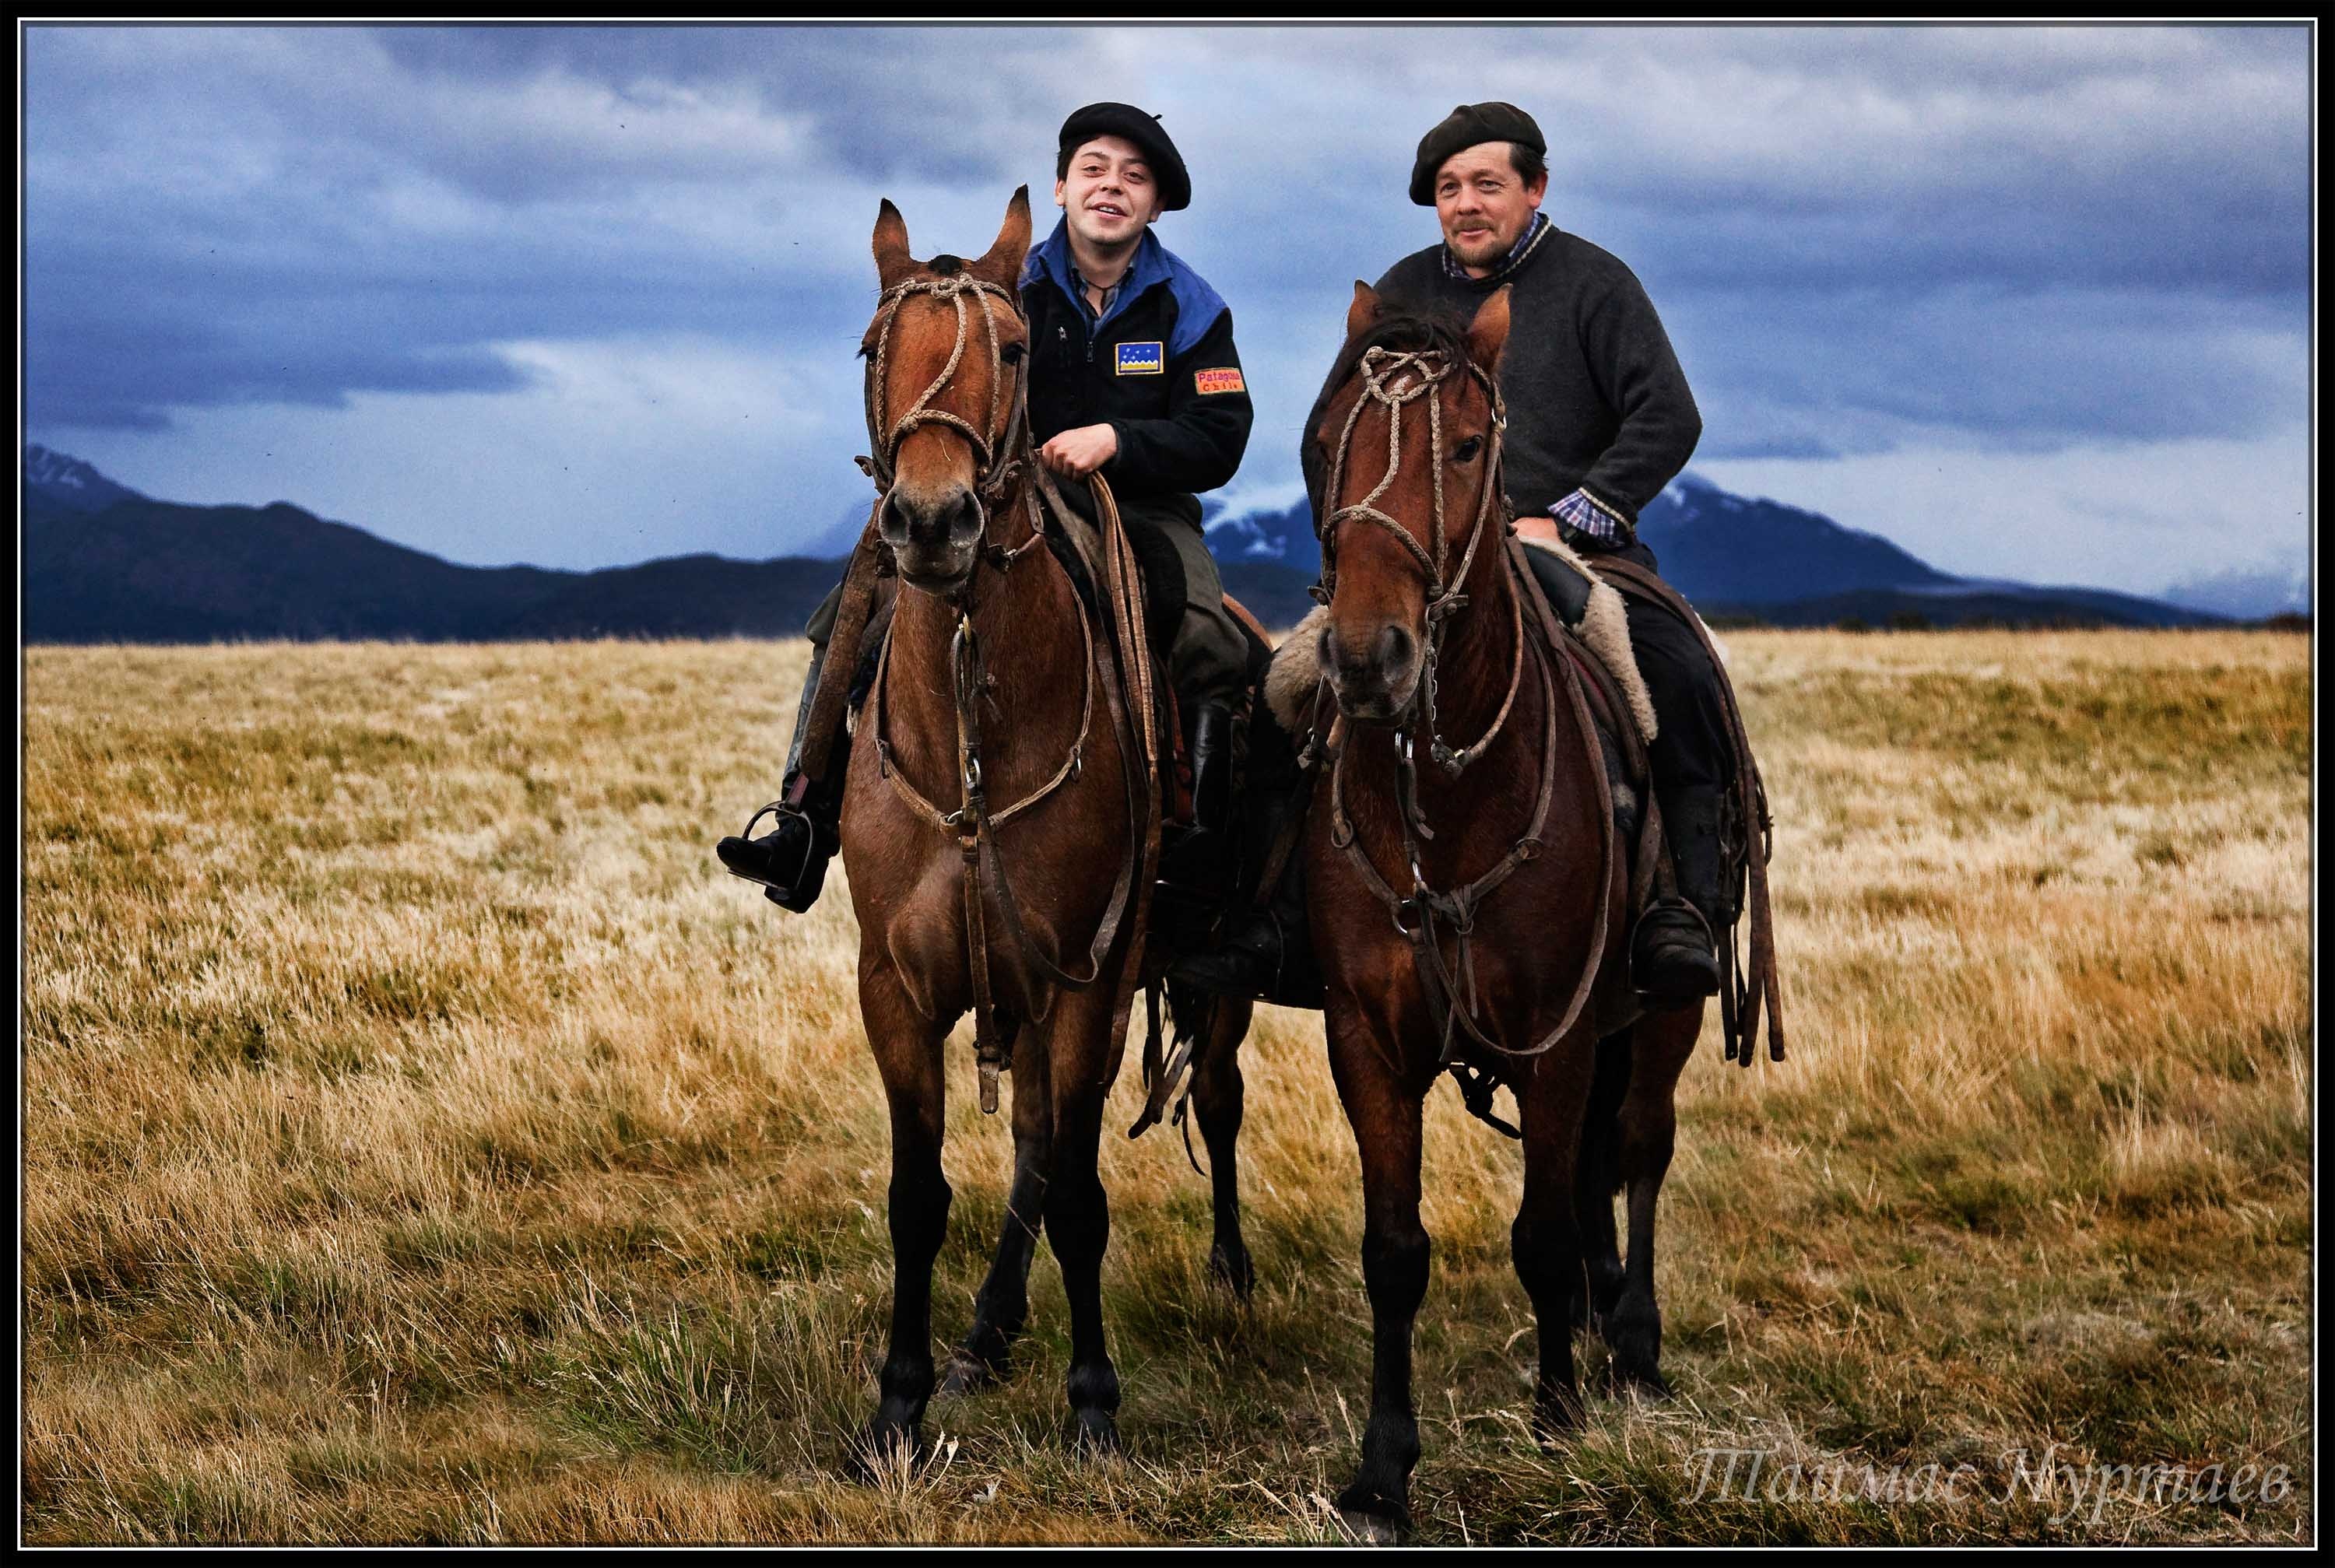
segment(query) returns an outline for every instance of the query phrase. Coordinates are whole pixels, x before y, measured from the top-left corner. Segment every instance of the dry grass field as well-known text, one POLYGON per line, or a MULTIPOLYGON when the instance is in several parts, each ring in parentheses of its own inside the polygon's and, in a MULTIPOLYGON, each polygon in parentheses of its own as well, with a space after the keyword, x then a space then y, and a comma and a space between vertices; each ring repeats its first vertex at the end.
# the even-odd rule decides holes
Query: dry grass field
MULTIPOLYGON (((1114 1230, 1104 1280, 1129 1457, 1081 1464, 1061 1443, 1067 1328, 1058 1275, 1042 1250, 1026 1358, 1012 1382, 932 1411, 930 1463, 868 1487, 838 1478, 843 1439, 869 1412, 889 1282, 883 1101, 858 1030, 848 889, 802 919, 780 915, 710 854, 775 789, 803 644, 33 649, 24 655, 22 1029, 22 1534, 33 1542, 1328 1541, 1368 1397, 1356 1160, 1325 1071, 1317 1015, 1265 1011, 1248 1045, 1245 1194, 1260 1284, 1244 1307, 1208 1282, 1206 1189, 1170 1133, 1106 1140, 1114 1230)), ((1545 1457, 1527 1437, 1532 1317, 1507 1257, 1516 1155, 1440 1089, 1429 1107, 1427 1222, 1436 1247, 1417 1360, 1425 1454, 1412 1497, 1421 1542, 2308 1541, 2313 1520, 2310 640, 2290 634, 1734 633, 1734 664, 1778 817, 1776 882, 1792 1059, 1739 1070, 1705 1045, 1687 1071, 1659 1266, 1673 1403, 1593 1399, 1579 1437, 1545 1457), (2219 1497, 2097 1467, 2222 1466, 2219 1497), (1712 1477, 1734 1449, 1761 1457, 1760 1479, 1712 1477)), ((1009 1129, 979 1115, 965 1031, 951 1048, 951 1238, 937 1276, 936 1329, 958 1333, 1003 1213, 1009 1129)), ((1114 1094, 1115 1128, 1134 1117, 1132 1070, 1114 1094)))

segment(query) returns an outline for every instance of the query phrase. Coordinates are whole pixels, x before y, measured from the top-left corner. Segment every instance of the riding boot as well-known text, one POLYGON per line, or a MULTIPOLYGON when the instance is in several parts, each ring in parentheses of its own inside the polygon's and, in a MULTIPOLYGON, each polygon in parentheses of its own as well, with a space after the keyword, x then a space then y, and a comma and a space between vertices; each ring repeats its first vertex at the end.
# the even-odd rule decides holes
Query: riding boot
POLYGON ((1633 934, 1631 969, 1635 990, 1658 1002, 1681 1006, 1718 992, 1721 974, 1714 943, 1733 924, 1736 914, 1720 839, 1723 792, 1716 786, 1696 785, 1659 794, 1665 838, 1680 897, 1662 899, 1643 911, 1633 934))
POLYGON ((780 799, 756 814, 756 821, 766 812, 776 819, 773 831, 758 838, 725 837, 716 845, 717 855, 732 874, 766 886, 766 898, 798 914, 808 910, 821 892, 827 866, 839 847, 839 819, 849 744, 841 735, 829 750, 828 779, 812 779, 799 766, 809 734, 810 716, 826 659, 826 645, 814 644, 797 716, 780 799))
POLYGON ((1244 817, 1245 867, 1241 890, 1213 948, 1179 958, 1170 968, 1170 975, 1203 990, 1301 1007, 1321 1006, 1322 982, 1311 940, 1302 854, 1302 820, 1307 803, 1306 779, 1296 765, 1294 743, 1261 702, 1252 724, 1244 817), (1274 851, 1285 847, 1288 855, 1277 881, 1267 895, 1259 899, 1256 884, 1274 851))
POLYGON ((1160 879, 1220 897, 1232 878, 1235 847, 1231 825, 1233 753, 1231 709, 1221 701, 1197 703, 1187 744, 1193 781, 1193 826, 1163 857, 1160 879))
MULTIPOLYGON (((1311 940, 1302 853, 1292 852, 1267 901, 1262 906, 1245 901, 1237 904, 1227 918, 1216 947, 1184 956, 1169 967, 1170 976, 1200 989, 1222 994, 1263 999, 1291 1006, 1319 1007, 1322 983, 1311 940)), ((1303 809, 1297 789, 1251 790, 1251 808, 1260 827, 1278 835, 1292 815, 1303 809)))

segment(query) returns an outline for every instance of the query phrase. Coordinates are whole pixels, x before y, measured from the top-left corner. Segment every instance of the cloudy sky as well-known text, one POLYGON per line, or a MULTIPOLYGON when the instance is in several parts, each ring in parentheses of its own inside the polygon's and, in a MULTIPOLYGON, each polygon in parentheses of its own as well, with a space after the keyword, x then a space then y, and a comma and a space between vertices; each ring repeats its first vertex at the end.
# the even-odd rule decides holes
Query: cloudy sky
POLYGON ((2296 572, 2311 549, 2311 36, 2304 27, 1421 29, 339 28, 33 26, 23 33, 24 432, 158 498, 202 502, 286 500, 463 562, 598 566, 695 550, 765 557, 825 532, 866 491, 855 347, 876 295, 868 237, 880 196, 902 207, 918 254, 984 249, 1016 183, 1048 201, 1055 127, 1080 102, 1120 98, 1160 112, 1193 171, 1195 203, 1157 230, 1231 302, 1259 414, 1235 500, 1294 498, 1296 428, 1336 345, 1352 285, 1437 237, 1402 189, 1419 135, 1458 102, 1503 97, 1532 110, 1550 140, 1549 216, 1626 260, 1659 306, 1706 417, 1694 471, 1886 535, 1947 570, 2152 591, 2214 565, 2296 572))

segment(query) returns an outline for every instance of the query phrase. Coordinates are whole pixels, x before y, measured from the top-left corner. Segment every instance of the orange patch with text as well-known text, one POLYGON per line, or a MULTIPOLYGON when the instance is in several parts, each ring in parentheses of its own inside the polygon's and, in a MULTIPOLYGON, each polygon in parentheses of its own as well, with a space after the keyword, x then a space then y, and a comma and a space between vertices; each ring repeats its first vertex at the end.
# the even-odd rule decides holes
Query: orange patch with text
POLYGON ((1198 369, 1195 373, 1196 390, 1199 394, 1241 392, 1245 391, 1242 372, 1237 368, 1198 369))

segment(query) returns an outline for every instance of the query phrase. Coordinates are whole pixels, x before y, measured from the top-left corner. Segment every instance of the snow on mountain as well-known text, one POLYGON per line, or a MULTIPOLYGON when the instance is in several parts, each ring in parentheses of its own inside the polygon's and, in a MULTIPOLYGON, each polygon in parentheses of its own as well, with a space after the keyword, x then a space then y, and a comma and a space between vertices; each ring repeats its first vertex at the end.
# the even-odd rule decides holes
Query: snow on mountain
POLYGON ((123 500, 143 500, 147 498, 108 479, 90 463, 36 443, 28 443, 24 450, 22 480, 24 488, 76 511, 97 512, 123 500))
POLYGON ((2307 566, 2299 563, 2286 566, 2270 566, 2241 567, 2191 577, 2169 586, 2161 595, 2166 601, 2184 607, 2242 620, 2257 620, 2282 614, 2311 614, 2313 605, 2312 586, 2307 566))

